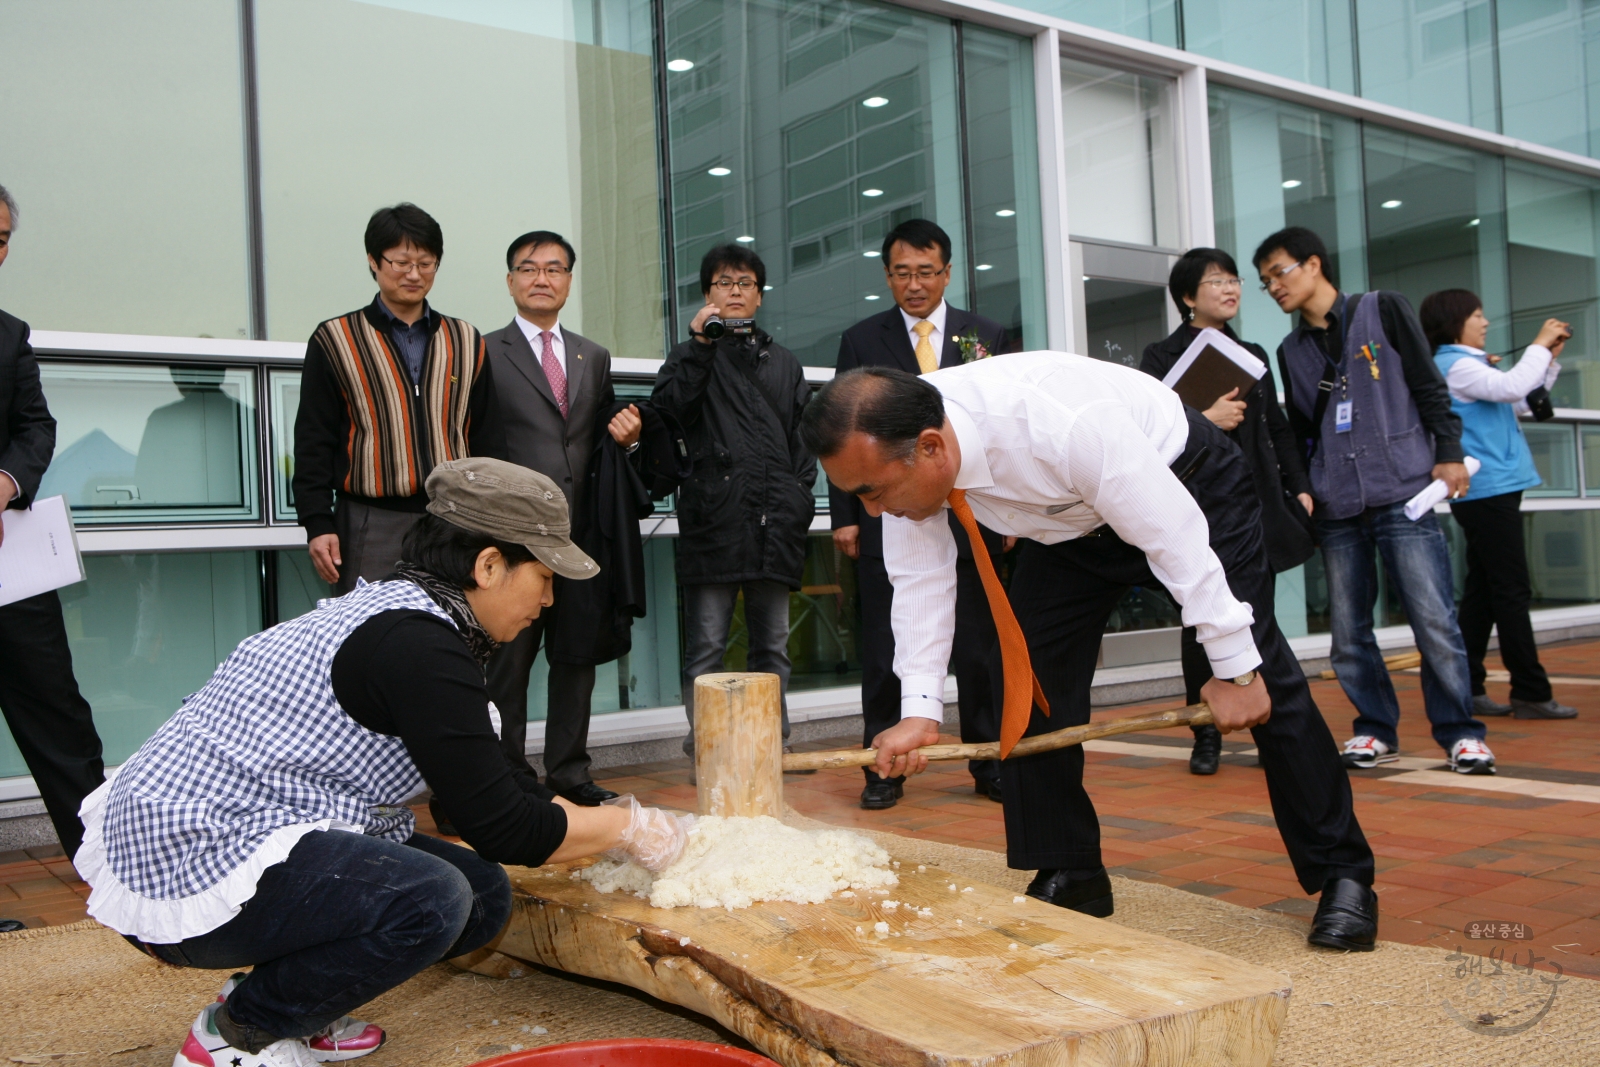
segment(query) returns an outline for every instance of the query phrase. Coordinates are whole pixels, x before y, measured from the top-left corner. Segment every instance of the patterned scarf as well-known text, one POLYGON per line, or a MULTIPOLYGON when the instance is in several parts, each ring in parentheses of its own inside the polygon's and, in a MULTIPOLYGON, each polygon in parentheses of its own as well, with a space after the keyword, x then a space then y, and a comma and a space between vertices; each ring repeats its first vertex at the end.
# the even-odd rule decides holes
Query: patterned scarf
POLYGON ((485 665, 492 653, 499 647, 477 619, 461 588, 401 560, 389 578, 407 581, 419 586, 456 624, 471 654, 481 667, 485 665))

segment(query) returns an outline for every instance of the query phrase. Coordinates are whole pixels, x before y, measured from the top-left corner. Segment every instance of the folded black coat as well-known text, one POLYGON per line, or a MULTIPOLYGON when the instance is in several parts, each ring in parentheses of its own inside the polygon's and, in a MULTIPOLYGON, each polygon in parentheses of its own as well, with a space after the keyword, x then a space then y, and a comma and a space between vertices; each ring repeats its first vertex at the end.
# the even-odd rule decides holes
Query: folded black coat
MULTIPOLYGON (((636 402, 643 425, 638 453, 630 458, 608 433, 600 432, 588 469, 584 509, 573 517, 573 539, 600 567, 599 575, 581 582, 557 578, 552 616, 546 628, 546 655, 549 660, 576 665, 593 665, 608 662, 631 651, 631 622, 646 614, 646 578, 639 521, 653 513, 652 489, 669 489, 688 475, 691 469, 681 427, 673 417, 647 402, 636 402)), ((629 402, 619 402, 601 414, 597 424, 604 426, 629 402)))

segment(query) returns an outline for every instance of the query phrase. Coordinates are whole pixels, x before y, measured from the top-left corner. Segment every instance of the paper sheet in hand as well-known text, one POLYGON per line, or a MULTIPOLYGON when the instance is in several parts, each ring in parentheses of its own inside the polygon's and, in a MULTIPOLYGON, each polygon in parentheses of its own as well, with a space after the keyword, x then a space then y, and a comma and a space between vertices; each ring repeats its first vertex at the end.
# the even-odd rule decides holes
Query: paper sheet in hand
MULTIPOLYGON (((1436 479, 1407 502, 1404 509, 1406 516, 1413 522, 1419 521, 1422 516, 1433 510, 1436 505, 1444 501, 1448 493, 1448 487, 1443 480, 1436 479)), ((1466 456, 1463 461, 1470 477, 1476 475, 1481 467, 1481 462, 1474 457, 1466 456)))
POLYGON ((0 606, 79 582, 86 578, 69 511, 63 495, 34 501, 30 510, 10 509, 0 514, 5 534, 0 544, 0 606))
POLYGON ((1246 349, 1222 332, 1213 328, 1206 328, 1201 331, 1163 380, 1163 384, 1174 390, 1185 404, 1201 411, 1207 410, 1221 397, 1237 387, 1240 398, 1266 373, 1266 365, 1246 349))

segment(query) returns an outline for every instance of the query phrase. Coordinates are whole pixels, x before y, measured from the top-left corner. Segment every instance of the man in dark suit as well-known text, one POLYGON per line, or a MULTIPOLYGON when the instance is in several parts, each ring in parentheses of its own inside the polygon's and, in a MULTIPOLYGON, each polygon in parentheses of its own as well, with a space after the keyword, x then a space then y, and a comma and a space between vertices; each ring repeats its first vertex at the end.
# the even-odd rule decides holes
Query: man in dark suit
MULTIPOLYGON (((74 856, 84 836, 77 812, 83 799, 103 782, 102 748, 88 705, 76 685, 58 593, 51 591, 0 607, 0 710, 39 790, 66 856, 74 856)), ((53 455, 56 424, 46 404, 27 324, 0 310, 0 448, 0 510, 28 508, 53 455)), ((5 262, 17 214, 13 197, 0 185, 0 265, 5 262)))
MULTIPOLYGON (((547 231, 534 231, 515 238, 507 252, 507 286, 518 313, 508 326, 485 336, 509 461, 548 475, 566 493, 571 514, 581 515, 589 465, 604 412, 616 404, 608 349, 561 326, 558 319, 570 293, 576 251, 561 235, 547 231)), ((596 667, 550 660, 544 757, 547 786, 574 803, 592 806, 617 796, 592 782, 587 742, 596 667)), ((525 763, 528 676, 548 627, 559 623, 566 579, 556 578, 554 606, 491 658, 486 671, 488 689, 501 716, 503 745, 514 760, 525 763)), ((602 427, 629 452, 638 447, 642 418, 631 404, 602 427)))
MULTIPOLYGON (((948 305, 943 298, 951 276, 951 242, 944 230, 930 220, 916 219, 900 224, 885 237, 881 260, 897 307, 857 323, 843 334, 836 369, 840 373, 861 366, 895 367, 917 375, 998 354, 1006 342, 1004 327, 989 319, 948 305)), ((864 745, 900 720, 901 685, 893 669, 895 649, 890 619, 893 591, 884 565, 880 519, 867 514, 858 498, 830 485, 830 510, 835 546, 856 561, 862 617, 861 642, 864 745)), ((950 668, 957 678, 962 742, 997 741, 999 721, 987 666, 988 649, 996 640, 994 624, 966 533, 951 519, 958 551, 957 622, 950 668)), ((902 793, 903 778, 884 780, 869 766, 860 805, 868 811, 893 807, 902 793)), ((1002 798, 996 761, 970 761, 976 791, 998 801, 1002 798)), ((1003 549, 1001 537, 984 529, 985 549, 995 556, 1003 549)))

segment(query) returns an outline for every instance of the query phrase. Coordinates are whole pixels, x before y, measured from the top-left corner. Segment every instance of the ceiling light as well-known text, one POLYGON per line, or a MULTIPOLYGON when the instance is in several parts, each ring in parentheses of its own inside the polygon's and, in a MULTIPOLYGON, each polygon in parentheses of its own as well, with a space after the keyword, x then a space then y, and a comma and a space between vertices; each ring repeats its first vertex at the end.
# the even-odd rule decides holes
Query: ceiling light
POLYGON ((865 300, 872 301, 877 301, 880 297, 876 294, 869 294, 865 296, 865 300))
POLYGON ((731 174, 731 169, 721 166, 716 166, 708 169, 708 174, 719 177, 726 176, 731 174))
POLYGON ((889 102, 887 98, 882 96, 873 96, 863 100, 863 106, 870 108, 878 108, 884 106, 889 102))
POLYGON ((771 291, 773 287, 770 285, 763 286, 763 291, 771 291))
POLYGON ((883 190, 875 188, 870 188, 862 191, 862 195, 866 197, 877 197, 883 195, 883 190))
POLYGON ((1016 212, 1013 210, 1008 208, 999 210, 995 213, 997 217, 1008 218, 1015 216, 1016 212))
POLYGON ((881 256, 881 252, 874 250, 871 250, 863 252, 863 256, 867 258, 877 258, 881 256))
POLYGON ((695 65, 693 61, 686 59, 675 59, 667 62, 666 66, 669 71, 676 72, 686 72, 694 68, 695 65))
POLYGON ((1481 222, 1481 218, 1472 218, 1467 224, 1467 226, 1472 227, 1479 226, 1481 222))
POLYGON ((1402 206, 1402 201, 1397 199, 1382 202, 1381 207, 1385 209, 1395 209, 1402 206))
POLYGON ((752 236, 745 235, 734 238, 736 241, 742 243, 752 243, 756 239, 752 236))
POLYGON ((1298 179, 1290 179, 1282 182, 1282 188, 1287 189, 1292 189, 1300 187, 1303 183, 1298 179))
POLYGON ((975 267, 975 270, 980 271, 986 271, 992 269, 992 265, 988 264, 980 264, 975 267))

